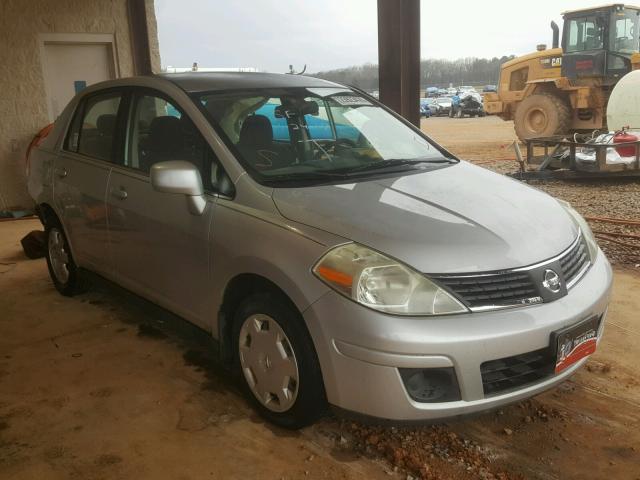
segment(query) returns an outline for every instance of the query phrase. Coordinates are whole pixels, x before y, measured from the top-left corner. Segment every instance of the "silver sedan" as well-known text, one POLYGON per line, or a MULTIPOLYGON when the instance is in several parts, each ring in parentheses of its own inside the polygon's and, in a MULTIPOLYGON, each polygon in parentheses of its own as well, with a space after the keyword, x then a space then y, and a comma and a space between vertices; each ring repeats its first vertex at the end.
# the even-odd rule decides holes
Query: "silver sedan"
POLYGON ((602 335, 612 279, 610 267, 585 221, 569 206, 533 188, 458 159, 420 131, 362 91, 310 77, 253 73, 188 73, 116 80, 92 86, 76 96, 57 120, 51 133, 30 156, 29 188, 48 236, 48 266, 54 285, 64 296, 82 292, 87 269, 107 278, 202 327, 220 344, 221 361, 232 367, 257 410, 274 423, 293 429, 309 423, 324 413, 328 405, 374 417, 398 420, 431 420, 475 412, 530 397, 561 382, 576 371, 594 351, 602 335))

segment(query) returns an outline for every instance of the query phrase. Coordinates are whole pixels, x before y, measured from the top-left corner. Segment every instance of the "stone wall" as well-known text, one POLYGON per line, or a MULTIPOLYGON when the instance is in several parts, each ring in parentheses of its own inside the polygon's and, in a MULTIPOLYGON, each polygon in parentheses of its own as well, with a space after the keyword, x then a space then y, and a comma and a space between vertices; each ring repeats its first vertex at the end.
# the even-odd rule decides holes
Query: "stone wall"
MULTIPOLYGON (((0 210, 17 210, 31 208, 32 202, 26 191, 24 156, 27 147, 36 132, 48 124, 47 105, 40 50, 39 34, 56 33, 76 33, 111 34, 115 36, 116 59, 120 76, 134 75, 128 16, 127 0, 0 0, 0 210)), ((145 0, 149 22, 150 47, 154 71, 159 71, 160 65, 157 31, 153 0, 145 0)))

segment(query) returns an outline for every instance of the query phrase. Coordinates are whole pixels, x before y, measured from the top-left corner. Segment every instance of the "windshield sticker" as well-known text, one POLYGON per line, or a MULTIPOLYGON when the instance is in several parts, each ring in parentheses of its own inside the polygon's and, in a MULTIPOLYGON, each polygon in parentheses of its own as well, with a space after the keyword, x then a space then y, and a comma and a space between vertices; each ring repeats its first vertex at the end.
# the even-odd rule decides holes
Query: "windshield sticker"
POLYGON ((341 105, 346 106, 363 106, 368 105, 366 106, 373 105, 369 101, 362 97, 356 96, 349 96, 342 95, 338 96, 334 96, 331 98, 341 105))

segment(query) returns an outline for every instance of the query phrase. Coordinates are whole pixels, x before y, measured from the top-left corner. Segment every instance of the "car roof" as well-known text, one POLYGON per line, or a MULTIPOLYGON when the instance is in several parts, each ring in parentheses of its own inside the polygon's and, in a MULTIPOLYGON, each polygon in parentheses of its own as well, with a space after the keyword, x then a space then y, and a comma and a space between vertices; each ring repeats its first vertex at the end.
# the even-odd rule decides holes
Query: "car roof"
POLYGON ((339 84, 313 77, 300 75, 248 72, 188 72, 186 73, 169 73, 155 75, 158 77, 170 81, 189 93, 230 90, 266 88, 280 88, 303 87, 311 88, 320 87, 344 87, 339 84))

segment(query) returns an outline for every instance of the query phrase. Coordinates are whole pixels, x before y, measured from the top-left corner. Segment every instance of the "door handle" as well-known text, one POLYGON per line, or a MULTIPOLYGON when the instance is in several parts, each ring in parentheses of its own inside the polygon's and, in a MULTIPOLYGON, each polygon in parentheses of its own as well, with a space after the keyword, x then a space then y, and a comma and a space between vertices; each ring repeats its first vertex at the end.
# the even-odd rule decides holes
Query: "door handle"
POLYGON ((59 167, 54 169, 55 174, 60 178, 65 178, 68 174, 68 170, 67 172, 66 168, 59 167))
POLYGON ((118 189, 115 189, 111 190, 111 195, 120 200, 124 200, 128 197, 128 193, 122 188, 118 189))

